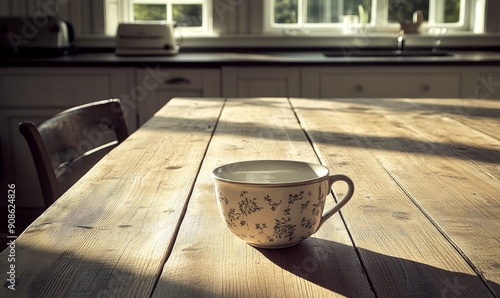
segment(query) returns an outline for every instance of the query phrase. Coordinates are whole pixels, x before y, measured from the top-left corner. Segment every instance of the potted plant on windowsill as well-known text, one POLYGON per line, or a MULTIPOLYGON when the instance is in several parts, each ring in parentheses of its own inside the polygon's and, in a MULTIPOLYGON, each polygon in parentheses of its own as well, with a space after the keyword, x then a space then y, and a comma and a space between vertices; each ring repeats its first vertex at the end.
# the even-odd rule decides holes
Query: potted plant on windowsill
POLYGON ((401 30, 406 34, 417 34, 421 33, 421 26, 423 22, 424 17, 423 16, 423 12, 420 10, 418 10, 414 12, 413 17, 413 21, 405 20, 407 21, 400 21, 401 30))

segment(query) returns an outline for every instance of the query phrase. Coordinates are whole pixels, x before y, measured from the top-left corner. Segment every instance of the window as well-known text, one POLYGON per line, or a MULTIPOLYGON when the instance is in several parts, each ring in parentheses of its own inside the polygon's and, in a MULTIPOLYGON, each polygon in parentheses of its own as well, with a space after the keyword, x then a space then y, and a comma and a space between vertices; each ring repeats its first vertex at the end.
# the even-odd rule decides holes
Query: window
POLYGON ((200 34, 209 33, 211 26, 209 19, 211 12, 211 0, 107 0, 107 34, 114 34, 116 31, 116 27, 119 22, 152 23, 175 22, 183 34, 200 34))
POLYGON ((289 30, 316 31, 355 33, 361 30, 378 31, 397 31, 400 27, 400 22, 413 22, 416 17, 415 12, 421 10, 423 17, 422 29, 429 29, 435 27, 445 27, 449 30, 471 30, 470 18, 473 14, 471 0, 340 0, 270 0, 266 7, 265 32, 276 32, 289 30))

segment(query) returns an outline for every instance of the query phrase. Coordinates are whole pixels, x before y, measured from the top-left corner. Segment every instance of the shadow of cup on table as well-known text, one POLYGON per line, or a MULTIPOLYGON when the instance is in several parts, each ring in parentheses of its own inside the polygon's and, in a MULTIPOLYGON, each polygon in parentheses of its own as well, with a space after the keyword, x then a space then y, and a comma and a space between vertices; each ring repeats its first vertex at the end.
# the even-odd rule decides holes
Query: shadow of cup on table
POLYGON ((471 297, 494 297, 500 293, 500 285, 491 281, 487 281, 489 289, 479 276, 450 271, 430 265, 410 260, 387 255, 361 248, 355 250, 352 246, 314 237, 311 237, 296 245, 288 248, 276 250, 256 248, 262 255, 281 268, 297 276, 333 292, 350 297, 365 297, 369 296, 388 297, 471 297))

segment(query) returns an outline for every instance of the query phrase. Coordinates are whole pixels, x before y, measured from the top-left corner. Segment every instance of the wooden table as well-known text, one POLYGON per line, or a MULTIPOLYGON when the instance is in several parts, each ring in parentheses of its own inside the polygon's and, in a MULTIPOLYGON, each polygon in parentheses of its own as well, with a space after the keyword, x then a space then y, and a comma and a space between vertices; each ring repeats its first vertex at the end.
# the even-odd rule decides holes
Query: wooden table
POLYGON ((16 239, 15 246, 15 262, 9 261, 9 249, 0 254, 0 267, 4 275, 0 296, 13 295, 21 297, 149 297, 330 297, 336 295, 354 297, 491 297, 500 294, 500 101, 465 99, 329 99, 263 98, 234 99, 212 98, 178 98, 171 101, 148 122, 106 157, 16 239), (224 163, 251 159, 288 159, 322 163, 336 173, 346 174, 354 180, 356 189, 353 199, 312 237, 294 247, 278 250, 255 249, 231 234, 221 219, 216 204, 211 170, 224 163), (8 269, 15 264, 15 292, 8 289, 8 269))

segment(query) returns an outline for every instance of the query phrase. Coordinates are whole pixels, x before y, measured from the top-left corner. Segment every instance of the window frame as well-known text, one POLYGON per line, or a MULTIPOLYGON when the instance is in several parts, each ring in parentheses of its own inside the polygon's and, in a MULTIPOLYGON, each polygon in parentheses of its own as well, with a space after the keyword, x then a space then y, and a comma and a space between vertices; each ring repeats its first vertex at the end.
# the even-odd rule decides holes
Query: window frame
MULTIPOLYGON (((322 34, 326 33, 330 34, 341 35, 345 34, 343 23, 305 23, 304 18, 307 14, 307 0, 298 0, 298 7, 297 24, 292 24, 274 23, 274 8, 275 0, 270 0, 264 7, 264 15, 263 34, 283 34, 287 35, 302 34, 322 34)), ((459 21, 455 23, 447 23, 437 22, 439 9, 444 9, 443 0, 430 0, 429 5, 429 20, 422 23, 422 31, 427 32, 430 28, 437 27, 445 27, 448 31, 467 32, 473 31, 473 25, 471 20, 475 13, 475 7, 470 0, 460 0, 461 4, 459 21)), ((393 22, 389 22, 388 15, 388 10, 389 0, 372 0, 372 11, 370 12, 371 21, 363 27, 363 31, 372 32, 398 32, 400 29, 400 24, 393 22)))
POLYGON ((106 6, 110 11, 110 7, 115 7, 118 13, 112 14, 108 11, 106 14, 107 16, 107 27, 106 32, 109 34, 115 34, 118 23, 173 23, 172 14, 172 6, 178 4, 193 4, 202 5, 202 26, 190 27, 177 27, 183 36, 195 36, 212 34, 212 0, 107 0, 106 6), (167 12, 167 20, 163 21, 147 21, 141 20, 135 21, 133 7, 134 4, 165 4, 167 12))

